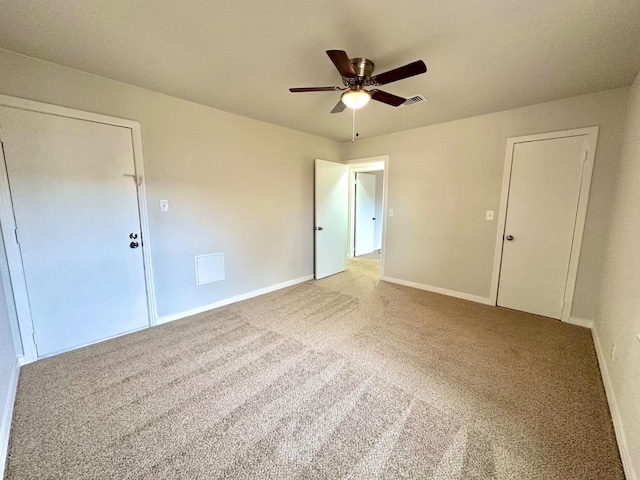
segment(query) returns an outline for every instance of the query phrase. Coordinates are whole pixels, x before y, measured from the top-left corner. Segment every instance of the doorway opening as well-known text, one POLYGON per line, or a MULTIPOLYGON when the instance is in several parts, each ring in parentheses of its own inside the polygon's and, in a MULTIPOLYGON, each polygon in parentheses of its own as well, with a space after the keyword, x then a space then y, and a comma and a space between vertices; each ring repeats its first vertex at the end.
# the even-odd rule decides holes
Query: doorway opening
POLYGON ((383 242, 385 222, 386 174, 385 168, 387 157, 378 157, 367 159, 361 159, 348 162, 349 168, 349 224, 348 267, 356 265, 362 266, 366 265, 370 269, 375 269, 378 274, 382 272, 383 242))
MULTIPOLYGON (((373 262, 376 266, 376 273, 383 277, 385 270, 386 221, 388 181, 388 156, 380 156, 341 162, 332 162, 315 158, 314 203, 314 278, 318 280, 347 270, 348 264, 354 261, 364 261, 373 262), (355 246, 356 238, 363 239, 363 231, 357 232, 356 221, 356 174, 369 174, 369 180, 377 178, 371 172, 382 172, 382 200, 378 207, 378 212, 369 210, 367 214, 360 214, 361 219, 369 215, 369 235, 364 238, 373 243, 366 250, 356 252, 361 255, 370 254, 371 259, 357 259, 355 246), (378 232, 379 244, 376 243, 376 223, 378 232)), ((372 199, 376 196, 373 192, 372 199)))

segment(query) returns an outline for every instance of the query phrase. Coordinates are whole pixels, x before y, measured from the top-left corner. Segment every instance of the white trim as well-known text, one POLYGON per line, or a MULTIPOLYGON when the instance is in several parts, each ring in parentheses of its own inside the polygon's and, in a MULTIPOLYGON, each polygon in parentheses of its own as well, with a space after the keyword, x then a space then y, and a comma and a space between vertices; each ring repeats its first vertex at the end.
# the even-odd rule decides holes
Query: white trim
POLYGON ((343 162, 349 165, 349 213, 348 258, 353 257, 354 241, 353 243, 354 227, 353 221, 354 215, 354 192, 355 172, 380 171, 384 171, 383 180, 383 198, 382 215, 381 264, 380 268, 381 276, 385 274, 387 225, 388 217, 387 219, 389 163, 389 155, 347 160, 343 162))
POLYGON ((627 444, 622 419, 617 404, 615 393, 607 367, 606 356, 598 338, 597 327, 591 330, 601 374, 612 419, 616 438, 620 455, 625 473, 628 480, 638 480, 631 459, 631 452, 627 444))
POLYGON ((594 324, 593 320, 584 319, 576 317, 571 316, 570 318, 564 321, 567 323, 591 329, 593 328, 594 324))
POLYGON ((0 152, 0 191, 0 226, 2 232, 12 291, 24 357, 27 362, 37 360, 37 349, 32 337, 33 327, 29 302, 20 249, 15 238, 16 225, 14 215, 4 156, 4 152, 0 152))
POLYGON ((140 126, 139 122, 133 120, 125 119, 89 112, 73 109, 56 105, 0 94, 0 106, 4 106, 24 110, 41 113, 46 113, 58 116, 80 119, 97 123, 120 126, 133 129, 136 126, 140 126))
POLYGON ((576 129, 510 138, 507 140, 501 197, 494 255, 494 262, 490 297, 492 305, 497 305, 497 300, 500 270, 502 258, 503 239, 506 222, 506 213, 508 202, 514 146, 518 143, 586 135, 589 139, 589 145, 580 188, 577 213, 564 297, 564 306, 560 319, 565 322, 570 321, 583 235, 596 149, 599 127, 595 126, 576 129))
POLYGON ((418 283, 400 279, 381 275, 381 280, 410 287, 435 293, 440 294, 487 305, 493 305, 490 298, 486 297, 483 297, 466 293, 418 283))
POLYGON ((308 275, 274 285, 228 298, 206 305, 185 311, 157 318, 156 324, 159 325, 197 314, 224 306, 242 301, 295 285, 314 279, 314 275, 308 275))
POLYGON ((153 275, 152 256, 146 189, 146 185, 144 172, 143 151, 141 129, 139 122, 134 122, 131 127, 134 156, 135 171, 137 178, 137 188, 138 204, 141 233, 141 245, 143 256, 143 260, 146 288, 149 326, 156 325, 157 313, 154 279, 153 275))
POLYGON ((0 478, 4 478, 6 462, 8 453, 8 448, 11 426, 13 415, 20 369, 21 365, 20 360, 21 357, 17 357, 10 381, 6 400, 2 414, 2 422, 0 425, 0 478))
MULTIPOLYGON (((140 122, 87 112, 0 94, 0 106, 105 124, 129 128, 131 133, 137 189, 138 207, 142 237, 142 247, 149 326, 154 325, 157 317, 151 253, 151 245, 146 196, 141 131, 140 122)), ((25 362, 29 363, 38 359, 36 346, 33 340, 33 327, 26 284, 19 246, 11 240, 14 236, 15 223, 6 170, 3 165, 0 169, 0 224, 5 241, 5 247, 12 284, 13 293, 21 336, 25 362)))

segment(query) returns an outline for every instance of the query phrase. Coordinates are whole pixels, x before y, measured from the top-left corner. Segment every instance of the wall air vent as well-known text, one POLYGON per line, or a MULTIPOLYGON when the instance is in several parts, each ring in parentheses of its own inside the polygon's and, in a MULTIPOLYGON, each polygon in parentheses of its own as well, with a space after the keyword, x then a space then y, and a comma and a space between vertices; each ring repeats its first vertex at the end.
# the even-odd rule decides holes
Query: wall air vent
POLYGON ((427 98, 421 94, 419 94, 408 97, 405 102, 400 105, 400 107, 410 106, 411 105, 422 102, 427 101, 427 98))

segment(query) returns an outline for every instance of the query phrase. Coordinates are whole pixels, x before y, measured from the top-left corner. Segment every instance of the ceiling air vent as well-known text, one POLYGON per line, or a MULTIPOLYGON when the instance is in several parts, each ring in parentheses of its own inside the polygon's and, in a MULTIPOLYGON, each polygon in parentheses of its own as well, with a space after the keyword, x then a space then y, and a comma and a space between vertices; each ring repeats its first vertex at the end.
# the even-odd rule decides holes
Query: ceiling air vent
POLYGON ((426 97, 420 94, 418 94, 407 98, 404 103, 403 103, 399 106, 402 107, 408 106, 426 101, 427 99, 426 97))

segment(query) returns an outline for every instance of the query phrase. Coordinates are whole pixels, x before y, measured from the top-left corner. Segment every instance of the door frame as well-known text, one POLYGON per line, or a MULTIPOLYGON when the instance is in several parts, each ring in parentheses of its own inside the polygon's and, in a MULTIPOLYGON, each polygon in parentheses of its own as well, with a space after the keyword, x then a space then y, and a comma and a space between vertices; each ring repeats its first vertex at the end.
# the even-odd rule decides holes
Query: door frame
POLYGON ((385 271, 385 252, 387 224, 388 179, 389 155, 382 155, 380 156, 363 158, 348 160, 344 162, 349 166, 349 201, 348 216, 349 220, 348 241, 348 258, 353 258, 355 230, 355 173, 361 172, 384 171, 383 182, 382 230, 381 248, 382 252, 381 257, 381 276, 383 276, 385 271))
MULTIPOLYGON (((146 196, 141 130, 140 122, 118 118, 0 94, 0 106, 70 118, 126 128, 131 130, 135 175, 133 179, 137 186, 138 213, 142 235, 142 249, 148 316, 148 327, 156 324, 156 306, 151 253, 151 247, 146 196)), ((21 254, 16 237, 16 227, 13 206, 9 188, 7 167, 3 164, 0 169, 0 224, 5 243, 5 251, 8 263, 12 289, 24 355, 23 364, 30 363, 44 357, 38 357, 33 334, 34 330, 21 254)))
POLYGON ((585 223, 595 157, 599 126, 581 128, 508 138, 507 143, 500 205, 497 229, 490 299, 491 304, 497 306, 497 300, 504 239, 514 148, 515 144, 577 136, 588 136, 589 148, 584 153, 582 176, 579 193, 578 204, 568 271, 564 295, 564 304, 561 316, 561 321, 566 322, 570 321, 577 276, 578 268, 585 223))

